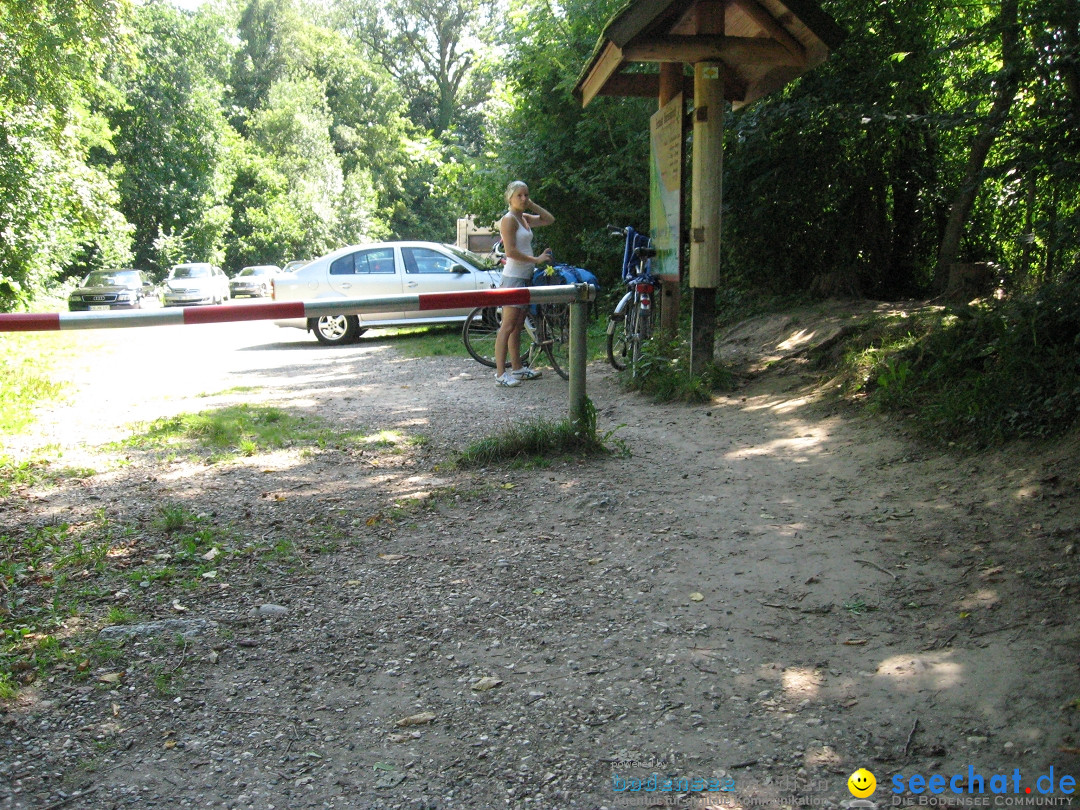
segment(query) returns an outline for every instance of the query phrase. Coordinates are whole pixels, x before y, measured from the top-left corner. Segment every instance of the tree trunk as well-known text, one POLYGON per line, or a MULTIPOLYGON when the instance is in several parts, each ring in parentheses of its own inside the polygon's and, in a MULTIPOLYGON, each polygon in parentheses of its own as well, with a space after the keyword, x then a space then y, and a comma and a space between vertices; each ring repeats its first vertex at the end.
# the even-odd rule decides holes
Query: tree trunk
POLYGON ((982 182, 981 176, 987 156, 1001 127, 1007 120, 1020 80, 1021 69, 1018 56, 1018 0, 1001 0, 1000 20, 1002 45, 1002 68, 996 79, 996 92, 991 110, 973 140, 961 184, 952 202, 939 250, 935 283, 942 290, 948 278, 950 265, 956 262, 964 229, 982 182))

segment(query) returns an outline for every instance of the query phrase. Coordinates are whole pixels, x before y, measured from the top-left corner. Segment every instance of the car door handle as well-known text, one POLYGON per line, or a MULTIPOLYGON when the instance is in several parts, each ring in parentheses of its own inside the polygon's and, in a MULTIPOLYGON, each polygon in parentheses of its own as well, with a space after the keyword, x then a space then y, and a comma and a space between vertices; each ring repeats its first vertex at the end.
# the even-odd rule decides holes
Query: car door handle
POLYGON ((419 286, 417 281, 410 281, 408 283, 407 281, 407 286, 411 288, 419 286))

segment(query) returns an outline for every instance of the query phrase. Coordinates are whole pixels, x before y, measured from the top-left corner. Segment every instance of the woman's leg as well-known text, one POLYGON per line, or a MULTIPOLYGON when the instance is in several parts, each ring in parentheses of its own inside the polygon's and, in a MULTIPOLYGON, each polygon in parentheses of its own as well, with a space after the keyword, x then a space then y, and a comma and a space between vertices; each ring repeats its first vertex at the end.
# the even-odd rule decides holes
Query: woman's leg
POLYGON ((506 370, 506 361, 508 353, 511 363, 511 368, 519 370, 522 366, 520 355, 520 332, 523 327, 526 313, 526 309, 516 306, 505 306, 502 312, 502 320, 495 344, 496 376, 502 376, 506 370))

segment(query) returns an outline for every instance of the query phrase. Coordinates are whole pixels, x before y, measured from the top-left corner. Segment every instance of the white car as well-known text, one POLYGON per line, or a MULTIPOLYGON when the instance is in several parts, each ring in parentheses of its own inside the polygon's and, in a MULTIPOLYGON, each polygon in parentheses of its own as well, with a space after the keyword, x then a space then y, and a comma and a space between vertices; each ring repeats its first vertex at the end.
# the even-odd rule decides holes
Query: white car
MULTIPOLYGON (((477 254, 450 245, 418 241, 397 241, 342 248, 309 263, 290 274, 274 277, 274 301, 324 301, 328 299, 353 299, 410 293, 453 292, 485 290, 497 287, 500 279, 499 269, 477 254)), ((313 331, 320 344, 333 345, 355 342, 367 328, 442 323, 463 322, 473 307, 437 312, 423 311, 397 311, 274 321, 280 326, 302 328, 313 331)))
POLYGON ((229 280, 220 268, 209 263, 189 263, 172 266, 164 286, 163 302, 165 306, 186 306, 206 304, 220 304, 230 299, 229 280))

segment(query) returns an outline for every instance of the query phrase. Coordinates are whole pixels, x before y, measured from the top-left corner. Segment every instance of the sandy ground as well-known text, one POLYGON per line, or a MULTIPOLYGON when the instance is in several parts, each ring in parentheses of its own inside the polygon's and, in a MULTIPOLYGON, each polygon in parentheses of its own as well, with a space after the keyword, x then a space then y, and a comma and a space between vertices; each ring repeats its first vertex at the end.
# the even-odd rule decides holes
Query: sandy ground
POLYGON ((110 607, 123 607, 136 621, 183 620, 130 637, 114 658, 33 681, 0 714, 0 807, 459 808, 613 808, 623 806, 849 806, 848 775, 863 766, 876 776, 875 806, 933 801, 965 806, 1072 800, 1070 777, 1080 777, 1076 540, 1080 518, 1077 442, 958 456, 921 447, 899 425, 822 399, 819 379, 797 362, 798 351, 827 338, 852 314, 840 305, 797 316, 757 319, 724 336, 722 355, 753 373, 737 391, 702 405, 657 405, 622 390, 609 367, 590 365, 588 387, 612 446, 629 452, 523 468, 452 469, 452 452, 518 418, 559 418, 567 411, 567 385, 553 374, 508 391, 466 356, 411 360, 378 334, 336 350, 268 324, 157 328, 93 334, 98 360, 67 370, 74 394, 5 451, 19 455, 45 445, 58 466, 91 468, 96 474, 24 490, 0 504, 0 534, 15 538, 59 523, 114 526, 117 571, 151 572, 176 562, 176 537, 160 527, 163 507, 196 514, 224 552, 210 577, 147 578, 84 574, 107 589, 66 624, 64 645, 97 638, 110 607), (240 403, 281 406, 382 441, 324 449, 292 448, 213 465, 107 448, 148 419, 240 403))

